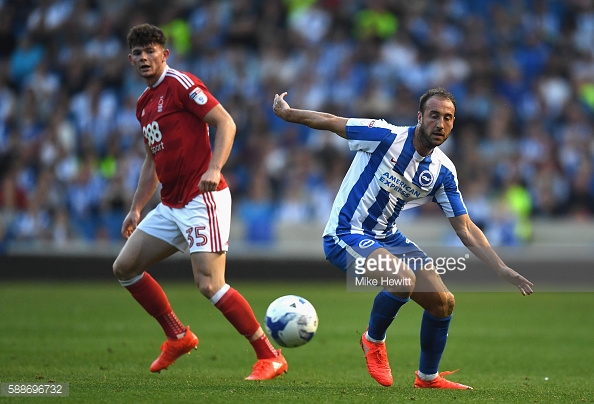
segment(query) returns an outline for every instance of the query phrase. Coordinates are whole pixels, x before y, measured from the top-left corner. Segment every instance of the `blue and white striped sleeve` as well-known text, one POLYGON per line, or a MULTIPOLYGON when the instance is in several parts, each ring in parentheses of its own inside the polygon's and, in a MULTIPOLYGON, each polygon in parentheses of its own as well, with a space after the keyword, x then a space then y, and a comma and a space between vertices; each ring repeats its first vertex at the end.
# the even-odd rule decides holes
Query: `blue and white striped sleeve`
POLYGON ((458 183, 455 168, 451 167, 452 170, 442 165, 443 182, 434 194, 434 201, 438 203, 445 215, 449 218, 467 214, 467 210, 458 187, 458 183))
POLYGON ((351 118, 347 121, 346 130, 346 137, 347 137, 350 150, 355 151, 373 152, 384 138, 392 133, 393 125, 390 124, 383 120, 355 118, 351 118))

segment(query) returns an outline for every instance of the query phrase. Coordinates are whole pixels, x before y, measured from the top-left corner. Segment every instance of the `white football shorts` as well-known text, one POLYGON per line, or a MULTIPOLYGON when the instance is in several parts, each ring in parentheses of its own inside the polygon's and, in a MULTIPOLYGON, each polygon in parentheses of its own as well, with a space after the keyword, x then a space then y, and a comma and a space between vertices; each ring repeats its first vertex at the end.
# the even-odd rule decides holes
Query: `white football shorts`
POLYGON ((198 195, 183 208, 171 208, 160 203, 140 222, 137 228, 152 236, 167 242, 184 252, 189 249, 190 253, 199 252, 216 252, 227 251, 230 230, 231 208, 231 195, 228 187, 219 191, 209 192, 198 195))

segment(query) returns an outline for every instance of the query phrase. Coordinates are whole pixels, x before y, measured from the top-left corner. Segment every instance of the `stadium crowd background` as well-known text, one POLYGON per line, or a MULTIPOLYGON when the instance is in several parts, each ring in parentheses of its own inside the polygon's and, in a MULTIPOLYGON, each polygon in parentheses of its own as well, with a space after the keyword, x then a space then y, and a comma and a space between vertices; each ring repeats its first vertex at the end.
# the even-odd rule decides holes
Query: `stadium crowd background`
MULTIPOLYGON (((135 115, 135 103, 145 86, 128 64, 126 34, 133 25, 146 21, 161 26, 169 36, 170 66, 196 74, 229 111, 238 125, 235 146, 224 171, 234 196, 234 219, 244 224, 246 241, 265 244, 273 241, 277 224, 325 222, 336 191, 352 157, 344 140, 283 122, 271 113, 273 94, 288 90, 291 106, 332 112, 338 115, 379 118, 401 125, 415 125, 419 97, 428 87, 445 86, 459 101, 455 129, 443 148, 457 165, 461 188, 473 220, 484 229, 493 244, 506 245, 530 242, 530 221, 536 217, 591 217, 594 213, 594 3, 590 0, 446 0, 437 2, 426 0, 232 0, 177 1, 115 0, 0 0, 0 250, 6 250, 14 241, 62 246, 74 241, 121 240, 120 225, 130 205, 144 155, 141 134, 135 115)), ((436 206, 425 206, 421 213, 441 215, 436 206)))

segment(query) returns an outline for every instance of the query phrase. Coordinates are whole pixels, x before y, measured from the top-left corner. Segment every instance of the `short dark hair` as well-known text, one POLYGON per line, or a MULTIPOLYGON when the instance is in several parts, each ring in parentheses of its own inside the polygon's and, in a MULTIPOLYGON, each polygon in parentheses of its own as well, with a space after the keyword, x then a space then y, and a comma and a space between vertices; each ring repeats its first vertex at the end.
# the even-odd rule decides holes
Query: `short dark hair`
POLYGON ((163 31, 159 27, 146 23, 132 27, 127 36, 128 45, 130 50, 135 47, 139 46, 143 47, 148 45, 157 44, 165 48, 166 42, 166 37, 163 31))
POLYGON ((423 114, 427 101, 432 97, 438 97, 444 99, 450 100, 454 107, 455 112, 456 110, 456 102, 453 94, 449 92, 445 89, 441 87, 437 87, 439 88, 434 88, 430 89, 423 94, 420 98, 419 105, 419 111, 423 114))

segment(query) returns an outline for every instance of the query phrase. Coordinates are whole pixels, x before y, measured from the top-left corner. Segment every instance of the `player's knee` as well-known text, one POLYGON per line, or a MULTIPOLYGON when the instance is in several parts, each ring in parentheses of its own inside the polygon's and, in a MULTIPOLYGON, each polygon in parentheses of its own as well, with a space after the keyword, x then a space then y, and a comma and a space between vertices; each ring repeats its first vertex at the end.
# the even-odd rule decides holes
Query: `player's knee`
POLYGON ((118 259, 116 259, 113 264, 112 267, 113 274, 114 274, 117 279, 122 279, 122 278, 124 271, 123 267, 118 259))
POLYGON ((205 297, 209 299, 213 296, 216 292, 215 288, 212 282, 208 282, 207 280, 203 279, 200 280, 195 282, 201 294, 205 297))
POLYGON ((444 305, 444 313, 446 317, 448 317, 452 315, 454 309, 455 303, 455 298, 454 296, 450 291, 446 292, 446 301, 444 305))
POLYGON ((118 280, 125 280, 133 278, 135 275, 132 266, 126 263, 126 261, 118 257, 114 262, 112 266, 113 273, 118 280))
POLYGON ((440 293, 440 301, 439 305, 435 309, 434 313, 430 313, 439 318, 445 318, 451 316, 454 310, 455 302, 454 296, 450 291, 440 293))
POLYGON ((439 318, 445 318, 451 316, 453 312, 455 304, 455 300, 454 296, 450 291, 438 293, 432 304, 426 307, 427 311, 433 316, 439 318))

